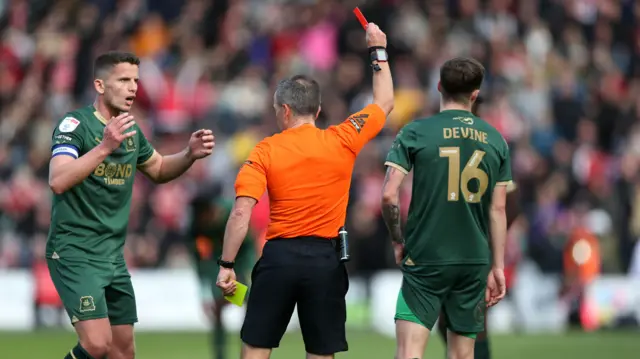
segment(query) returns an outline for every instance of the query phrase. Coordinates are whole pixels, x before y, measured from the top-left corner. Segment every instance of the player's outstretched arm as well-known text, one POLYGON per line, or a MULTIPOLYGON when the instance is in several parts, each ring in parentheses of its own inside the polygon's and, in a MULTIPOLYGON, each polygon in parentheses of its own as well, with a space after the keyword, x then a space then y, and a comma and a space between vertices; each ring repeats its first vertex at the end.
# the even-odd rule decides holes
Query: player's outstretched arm
POLYGON ((156 183, 166 183, 171 181, 180 176, 190 168, 196 160, 209 156, 212 152, 215 145, 214 138, 212 131, 201 129, 192 134, 187 148, 181 152, 171 155, 163 156, 155 151, 148 160, 139 166, 139 169, 149 178, 156 183))
MULTIPOLYGON (((61 194, 85 180, 95 169, 101 163, 117 148, 118 148, 123 140, 136 135, 136 131, 125 132, 135 124, 131 115, 125 113, 116 117, 112 117, 105 127, 103 137, 102 143, 78 158, 78 147, 71 145, 60 145, 61 147, 54 148, 50 162, 49 177, 49 185, 53 192, 57 194, 61 194)), ((70 132, 56 136, 61 137, 77 136, 70 132)))

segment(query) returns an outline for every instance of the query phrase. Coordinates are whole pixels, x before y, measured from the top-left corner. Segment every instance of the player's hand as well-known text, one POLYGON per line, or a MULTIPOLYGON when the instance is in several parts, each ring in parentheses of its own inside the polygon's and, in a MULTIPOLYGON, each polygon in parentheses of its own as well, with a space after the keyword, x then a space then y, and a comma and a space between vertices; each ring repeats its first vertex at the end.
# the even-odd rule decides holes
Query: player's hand
POLYGON ((366 31, 366 40, 368 47, 379 46, 386 48, 387 44, 386 34, 380 30, 380 28, 376 24, 369 22, 366 31))
POLYGON ((190 138, 188 146, 188 150, 187 154, 191 159, 196 160, 209 156, 212 152, 215 145, 214 139, 213 132, 210 130, 201 129, 193 133, 190 138))
POLYGON ((216 283, 216 286, 220 288, 225 296, 233 295, 236 290, 236 275, 234 270, 228 268, 220 267, 220 268, 216 283))
POLYGON ((133 116, 128 113, 123 113, 115 117, 112 117, 107 123, 103 132, 103 138, 100 143, 103 146, 111 152, 115 151, 121 144, 124 140, 135 135, 136 131, 125 132, 135 124, 133 116))
POLYGON ((394 255, 395 261, 397 265, 401 265, 402 261, 403 260, 405 255, 404 250, 404 244, 400 243, 392 242, 394 253, 394 255))
POLYGON ((493 268, 490 272, 488 276, 487 286, 485 294, 485 299, 488 308, 489 307, 496 305, 499 301, 503 299, 506 294, 506 281, 503 269, 493 268))

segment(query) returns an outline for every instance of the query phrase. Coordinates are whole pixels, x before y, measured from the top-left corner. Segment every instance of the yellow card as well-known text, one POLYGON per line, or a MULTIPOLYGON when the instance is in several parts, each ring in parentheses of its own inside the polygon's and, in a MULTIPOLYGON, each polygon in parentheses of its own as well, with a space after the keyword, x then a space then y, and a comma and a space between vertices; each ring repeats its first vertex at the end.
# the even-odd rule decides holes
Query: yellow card
POLYGON ((246 295, 248 290, 248 286, 236 281, 236 290, 234 294, 229 296, 225 296, 225 299, 233 304, 238 305, 236 306, 242 307, 244 302, 244 299, 246 295))

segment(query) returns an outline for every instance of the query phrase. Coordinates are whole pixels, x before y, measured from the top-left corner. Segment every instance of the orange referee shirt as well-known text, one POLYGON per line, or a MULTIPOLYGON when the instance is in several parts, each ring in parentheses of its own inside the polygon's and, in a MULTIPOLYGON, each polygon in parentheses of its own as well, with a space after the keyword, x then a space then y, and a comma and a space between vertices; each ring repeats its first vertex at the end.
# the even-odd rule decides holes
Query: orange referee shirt
POLYGON ((327 238, 336 238, 339 227, 344 225, 353 166, 357 155, 367 142, 376 136, 383 127, 386 119, 385 112, 377 105, 373 104, 352 115, 342 123, 324 130, 309 124, 286 130, 263 140, 255 147, 240 170, 235 183, 236 197, 246 196, 258 200, 267 189, 270 203, 270 223, 267 230, 266 239, 311 236, 327 238))

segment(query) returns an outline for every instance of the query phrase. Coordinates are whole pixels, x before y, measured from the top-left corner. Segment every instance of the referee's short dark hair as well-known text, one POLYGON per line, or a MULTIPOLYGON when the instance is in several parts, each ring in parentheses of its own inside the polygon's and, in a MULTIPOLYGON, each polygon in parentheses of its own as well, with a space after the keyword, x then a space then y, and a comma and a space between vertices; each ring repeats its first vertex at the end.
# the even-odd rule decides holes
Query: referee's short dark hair
POLYGON ((112 51, 102 54, 95 59, 94 64, 94 79, 101 78, 110 70, 115 66, 121 63, 128 63, 134 65, 140 65, 140 60, 135 54, 128 52, 115 51, 112 51))
POLYGON ((276 89, 274 97, 274 101, 277 106, 287 105, 295 115, 304 116, 317 114, 320 107, 321 102, 320 85, 313 79, 304 75, 297 75, 287 79, 280 81, 276 89))
POLYGON ((479 90, 484 79, 485 69, 481 63, 473 58, 465 57, 460 57, 447 60, 440 69, 440 90, 445 101, 451 101, 459 103, 468 103, 471 93, 476 90, 479 90))

